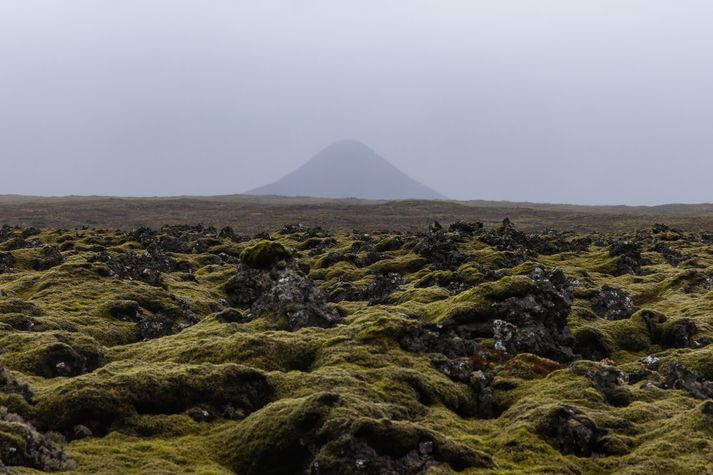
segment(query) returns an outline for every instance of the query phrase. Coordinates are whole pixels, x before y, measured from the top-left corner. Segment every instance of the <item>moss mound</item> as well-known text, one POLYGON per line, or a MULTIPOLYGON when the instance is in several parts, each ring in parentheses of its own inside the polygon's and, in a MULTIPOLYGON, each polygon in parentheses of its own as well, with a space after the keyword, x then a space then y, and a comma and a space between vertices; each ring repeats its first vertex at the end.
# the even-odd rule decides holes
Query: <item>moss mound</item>
POLYGON ((271 266, 281 260, 289 259, 290 254, 284 246, 279 242, 263 240, 254 245, 249 247, 242 251, 240 255, 241 260, 250 267, 260 269, 265 269, 271 266))

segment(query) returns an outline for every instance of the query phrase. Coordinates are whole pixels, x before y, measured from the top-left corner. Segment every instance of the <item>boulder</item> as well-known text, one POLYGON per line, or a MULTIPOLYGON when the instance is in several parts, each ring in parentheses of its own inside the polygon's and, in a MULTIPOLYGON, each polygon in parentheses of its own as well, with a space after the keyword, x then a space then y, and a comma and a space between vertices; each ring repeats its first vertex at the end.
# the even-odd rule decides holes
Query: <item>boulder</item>
POLYGON ((537 428, 537 432, 542 436, 555 448, 564 455, 573 455, 579 457, 590 457, 597 454, 600 449, 600 439, 606 432, 599 429, 593 421, 572 407, 568 406, 558 406, 550 410, 537 428))
POLYGON ((605 285, 601 289, 591 300, 592 308, 595 314, 608 320, 619 320, 629 318, 636 310, 633 299, 627 294, 623 290, 605 285))

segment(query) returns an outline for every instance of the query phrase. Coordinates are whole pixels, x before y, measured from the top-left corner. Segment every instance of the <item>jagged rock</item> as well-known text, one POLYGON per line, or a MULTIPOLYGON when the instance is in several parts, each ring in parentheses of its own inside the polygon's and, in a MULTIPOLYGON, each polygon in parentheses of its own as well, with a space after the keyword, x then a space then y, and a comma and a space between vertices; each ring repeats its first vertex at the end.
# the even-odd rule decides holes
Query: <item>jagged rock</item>
POLYGON ((38 248, 44 246, 44 244, 41 240, 37 239, 31 240, 27 240, 20 236, 15 235, 4 242, 4 249, 7 251, 17 250, 19 249, 38 248))
POLYGON ((272 318, 279 327, 294 331, 307 326, 330 327, 335 325, 341 320, 341 316, 334 308, 329 305, 325 296, 312 280, 307 277, 294 266, 286 266, 282 268, 277 266, 269 272, 271 286, 261 294, 251 306, 246 317, 250 321, 264 315, 272 318))
POLYGON ((502 413, 503 408, 496 400, 493 393, 493 374, 478 369, 470 374, 468 382, 471 387, 475 392, 477 400, 477 413, 478 417, 488 419, 497 417, 502 413))
POLYGON ((484 229, 483 223, 479 222, 472 222, 456 221, 449 226, 449 231, 457 233, 464 235, 471 236, 476 234, 484 229))
POLYGON ((15 234, 14 229, 8 225, 4 224, 0 229, 0 243, 3 243, 7 241, 12 238, 15 234))
MULTIPOLYGON (((246 322, 264 315, 273 318, 279 326, 293 331, 306 326, 330 327, 337 323, 341 318, 338 312, 328 304, 326 298, 319 288, 300 269, 296 262, 280 250, 271 257, 265 255, 259 258, 243 257, 235 276, 226 287, 229 300, 235 305, 251 305, 245 317, 246 322)), ((270 253, 265 247, 264 252, 270 253)))
POLYGON ((683 261, 684 257, 682 253, 660 242, 658 242, 650 247, 648 251, 657 252, 662 255, 662 256, 667 263, 673 266, 677 266, 683 261))
POLYGON ((440 325, 425 325, 417 327, 409 327, 399 339, 400 346, 408 351, 419 353, 429 353, 432 365, 452 380, 469 385, 473 389, 477 402, 476 415, 481 418, 490 418, 497 417, 502 411, 502 407, 495 400, 492 387, 493 375, 480 369, 475 368, 473 362, 475 358, 477 343, 473 340, 463 339, 450 330, 440 325))
POLYGON ((620 320, 629 318, 636 310, 633 299, 627 294, 623 290, 605 285, 601 289, 592 300, 592 309, 595 314, 608 320, 620 320))
POLYGON ((401 275, 397 273, 389 273, 387 274, 378 274, 373 282, 369 284, 365 292, 365 295, 368 300, 368 305, 373 305, 385 303, 391 293, 399 289, 403 281, 401 275))
POLYGON ((442 325, 425 324, 408 328, 399 336, 398 340, 401 347, 408 351, 416 353, 440 353, 449 358, 469 357, 475 352, 476 344, 474 340, 461 337, 451 328, 442 325))
POLYGON ((482 241, 501 251, 510 250, 522 251, 527 253, 531 247, 531 243, 527 235, 521 231, 517 230, 509 218, 505 218, 499 228, 495 230, 490 230, 482 234, 479 238, 482 241))
POLYGON ((0 274, 12 272, 14 265, 14 260, 13 255, 9 252, 0 252, 0 274))
POLYGON ((698 347, 700 344, 693 340, 693 336, 699 331, 693 320, 687 318, 678 320, 666 326, 662 329, 661 342, 664 346, 672 348, 698 347))
POLYGON ((693 397, 699 399, 713 399, 713 381, 708 380, 702 375, 685 367, 683 364, 674 362, 667 365, 663 373, 665 380, 657 385, 664 389, 679 389, 687 391, 693 397))
POLYGON ((627 406, 631 401, 631 395, 626 387, 629 382, 629 375, 613 366, 602 366, 593 371, 587 371, 586 376, 590 378, 598 391, 604 398, 607 403, 616 406, 627 406))
POLYGON ((193 325, 199 321, 199 317, 192 311, 186 302, 173 296, 172 300, 175 305, 168 307, 160 306, 155 309, 156 313, 146 315, 142 313, 136 327, 138 340, 147 340, 161 337, 177 333, 193 325))
POLYGON ((429 260, 431 263, 440 268, 456 268, 466 260, 466 256, 459 251, 456 243, 444 233, 441 225, 436 222, 437 226, 433 225, 430 228, 428 233, 423 234, 413 249, 415 253, 429 260))
POLYGON ((689 347, 694 348, 700 347, 707 343, 705 340, 697 341, 692 338, 699 331, 693 320, 686 318, 680 319, 670 322, 666 316, 662 313, 649 310, 644 310, 640 314, 647 326, 652 342, 660 345, 666 348, 685 348, 689 347))
POLYGON ((33 269, 37 271, 44 271, 61 264, 64 262, 64 258, 58 248, 51 246, 47 246, 42 249, 42 257, 37 259, 33 259, 31 264, 33 269))
POLYGON ((236 275, 227 282, 224 288, 230 303, 237 306, 242 306, 251 305, 265 292, 273 285, 270 273, 263 270, 250 267, 241 261, 237 266, 236 275))
POLYGON ((101 251, 89 259, 90 262, 100 262, 105 264, 109 270, 109 276, 123 279, 140 280, 154 286, 161 286, 163 282, 161 274, 171 272, 175 269, 175 263, 159 248, 154 244, 149 244, 146 251, 140 253, 128 252, 130 253, 110 255, 107 251, 101 251))
POLYGON ((638 243, 626 240, 618 240, 611 245, 609 249, 610 256, 617 258, 614 275, 633 274, 638 275, 642 274, 642 266, 646 264, 641 255, 641 247, 638 243))
POLYGON ((449 471, 461 471, 467 468, 492 468, 495 464, 489 455, 469 448, 454 441, 449 441, 429 431, 409 423, 386 420, 360 420, 347 433, 336 437, 322 448, 315 459, 311 464, 309 473, 349 475, 367 473, 379 475, 388 475, 406 473, 421 474, 440 466, 449 471))
POLYGON ((593 421, 569 406, 559 406, 550 411, 537 429, 539 434, 543 436, 551 445, 564 455, 573 455, 579 457, 590 457, 598 453, 600 449, 600 439, 606 432, 599 429, 593 421))
POLYGON ((76 468, 76 463, 52 440, 58 436, 44 435, 39 432, 19 415, 9 412, 6 407, 0 406, 0 472, 4 466, 11 467, 27 467, 43 471, 53 471, 72 470, 76 468))
POLYGON ((449 358, 440 353, 435 353, 430 359, 432 365, 442 373, 449 377, 452 380, 463 383, 469 383, 473 371, 473 366, 470 358, 463 357, 461 358, 449 358))
POLYGON ((174 320, 164 315, 148 315, 141 318, 137 325, 137 336, 139 340, 146 340, 158 338, 175 333, 174 328, 174 320))
POLYGON ((224 226, 220 231, 218 235, 222 238, 226 238, 232 241, 237 243, 246 241, 248 238, 240 235, 235 232, 232 227, 228 226, 224 226))
MULTIPOLYGON (((529 275, 536 285, 532 292, 522 297, 511 297, 493 303, 491 307, 490 332, 496 340, 496 345, 501 346, 503 350, 513 354, 523 352, 532 353, 559 361, 573 360, 574 354, 571 347, 574 342, 567 329, 567 317, 571 309, 572 297, 572 288, 569 280, 558 268, 548 273, 539 268, 529 275)), ((475 330, 480 327, 485 324, 475 324, 475 330)))

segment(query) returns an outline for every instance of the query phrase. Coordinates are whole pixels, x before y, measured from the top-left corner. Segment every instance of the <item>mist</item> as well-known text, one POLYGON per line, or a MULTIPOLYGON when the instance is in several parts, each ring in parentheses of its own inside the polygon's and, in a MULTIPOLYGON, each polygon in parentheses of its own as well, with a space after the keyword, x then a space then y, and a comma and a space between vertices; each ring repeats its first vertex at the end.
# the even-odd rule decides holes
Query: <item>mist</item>
POLYGON ((404 172, 451 198, 599 204, 656 204, 674 202, 712 202, 713 125, 713 3, 703 0, 661 0, 320 1, 62 0, 2 0, 0 10, 0 194, 157 196, 237 194, 279 179, 334 141, 347 138, 361 140, 404 172))

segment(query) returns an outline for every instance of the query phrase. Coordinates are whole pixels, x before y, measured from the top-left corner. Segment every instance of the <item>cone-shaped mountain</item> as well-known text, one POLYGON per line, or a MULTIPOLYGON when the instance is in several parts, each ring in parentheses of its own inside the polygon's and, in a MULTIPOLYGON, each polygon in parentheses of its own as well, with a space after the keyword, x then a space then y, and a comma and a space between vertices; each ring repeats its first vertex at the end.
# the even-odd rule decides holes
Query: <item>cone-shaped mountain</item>
POLYGON ((251 190, 246 194, 259 195, 304 196, 332 198, 397 199, 446 199, 443 195, 406 175, 366 145, 354 140, 343 140, 334 143, 322 150, 308 162, 274 183, 251 190))

